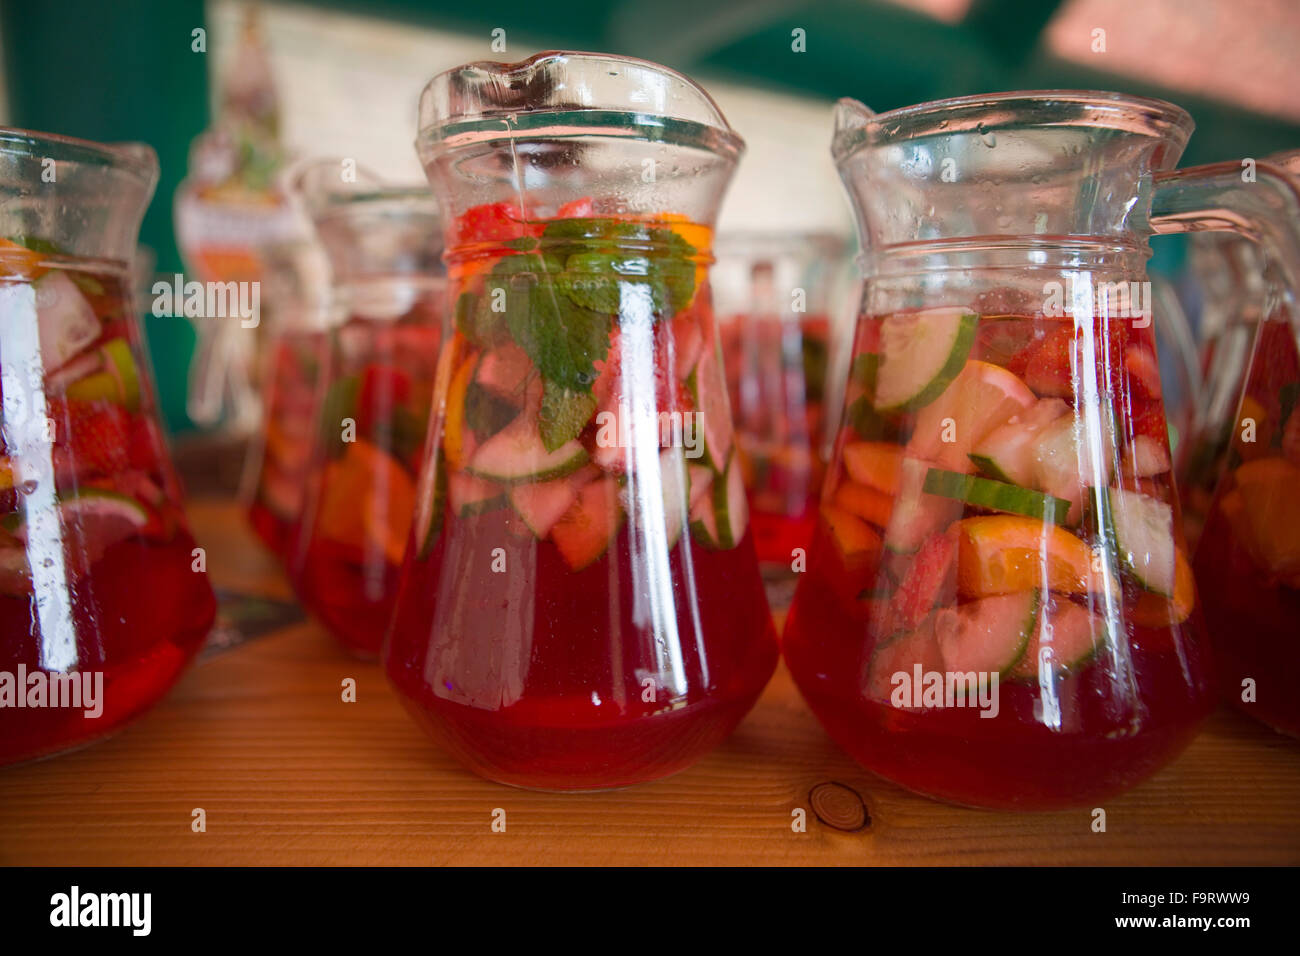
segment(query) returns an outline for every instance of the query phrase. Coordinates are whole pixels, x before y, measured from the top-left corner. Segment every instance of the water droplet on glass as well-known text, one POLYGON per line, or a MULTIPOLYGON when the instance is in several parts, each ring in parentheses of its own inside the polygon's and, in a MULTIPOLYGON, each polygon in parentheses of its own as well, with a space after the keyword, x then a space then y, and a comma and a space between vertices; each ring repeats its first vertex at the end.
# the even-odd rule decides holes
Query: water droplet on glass
POLYGON ((31 495, 39 488, 39 482, 35 479, 28 479, 19 483, 18 490, 25 495, 31 495))

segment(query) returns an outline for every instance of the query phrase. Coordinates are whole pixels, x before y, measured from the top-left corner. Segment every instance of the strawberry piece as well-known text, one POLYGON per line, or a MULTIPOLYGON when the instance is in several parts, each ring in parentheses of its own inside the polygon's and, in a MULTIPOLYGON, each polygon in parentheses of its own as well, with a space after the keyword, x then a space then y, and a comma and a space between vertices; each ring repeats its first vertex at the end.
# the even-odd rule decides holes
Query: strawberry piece
POLYGON ((1028 347, 1024 360, 1024 381, 1038 396, 1059 397, 1073 400, 1074 388, 1072 376, 1074 347, 1074 329, 1070 323, 1062 323, 1044 337, 1028 347))
POLYGON ((890 622, 894 631, 910 631, 919 626, 941 597, 955 591, 957 540, 955 533, 945 531, 936 533, 926 540, 909 563, 897 590, 891 599, 890 610, 890 622))
POLYGON ((55 443, 65 449, 74 464, 77 475, 114 474, 124 470, 130 465, 129 441, 132 423, 130 414, 119 404, 105 401, 88 402, 51 398, 48 402, 47 415, 55 422, 55 443))
POLYGON ((555 219, 590 218, 595 215, 593 200, 589 197, 583 197, 563 204, 558 208, 555 219))
POLYGON ((504 201, 475 206, 469 209, 456 220, 454 236, 457 244, 479 242, 485 243, 500 242, 532 236, 540 236, 545 224, 526 222, 517 201, 504 201))

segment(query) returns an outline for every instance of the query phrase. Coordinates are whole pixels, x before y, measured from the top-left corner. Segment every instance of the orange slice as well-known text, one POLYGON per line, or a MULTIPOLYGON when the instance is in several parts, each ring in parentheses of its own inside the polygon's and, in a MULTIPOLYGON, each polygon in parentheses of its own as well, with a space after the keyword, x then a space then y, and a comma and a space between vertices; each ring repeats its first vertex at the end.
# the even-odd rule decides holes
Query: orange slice
POLYGON ((890 495, 898 493, 903 450, 900 446, 887 442, 856 441, 845 444, 842 454, 845 468, 854 481, 890 495))
POLYGON ((1099 583, 1092 571, 1092 552, 1084 541, 1058 526, 1032 518, 1004 515, 969 518, 959 522, 958 588, 965 597, 981 597, 1046 587, 1057 592, 1079 594, 1095 590, 1099 583))
POLYGON ((471 450, 468 444, 468 436, 465 424, 465 402, 467 390, 472 379, 476 364, 475 360, 472 356, 463 361, 452 378, 447 393, 443 441, 449 465, 454 469, 459 470, 467 463, 471 450))
POLYGON ((893 506, 893 500, 891 496, 866 485, 847 479, 836 490, 832 499, 834 507, 844 510, 881 528, 888 525, 893 506))
POLYGON ((1289 575, 1300 571, 1300 467, 1282 458, 1261 458, 1241 464, 1235 474, 1235 482, 1241 497, 1241 516, 1264 566, 1272 574, 1289 575))

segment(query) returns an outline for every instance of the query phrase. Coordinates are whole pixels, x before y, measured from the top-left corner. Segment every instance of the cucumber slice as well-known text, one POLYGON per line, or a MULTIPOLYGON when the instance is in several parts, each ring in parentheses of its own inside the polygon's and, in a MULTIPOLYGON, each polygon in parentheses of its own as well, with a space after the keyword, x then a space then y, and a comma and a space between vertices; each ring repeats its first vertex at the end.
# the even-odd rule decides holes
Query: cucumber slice
POLYGON ((694 408, 700 416, 703 441, 703 462, 719 472, 724 470, 734 442, 734 428, 727 399, 726 384, 722 372, 722 365, 715 348, 705 348, 694 369, 687 379, 687 387, 691 395, 694 408))
POLYGON ((506 484, 545 481, 570 475, 588 461, 588 454, 584 447, 574 438, 553 451, 547 450, 542 439, 537 418, 525 411, 509 425, 483 443, 473 454, 466 469, 468 473, 481 478, 506 484))
POLYGON ((600 471, 588 464, 570 476, 545 482, 525 483, 508 486, 506 494, 511 506, 538 539, 544 539, 555 524, 574 503, 583 485, 597 477, 600 471))
POLYGON ((707 500, 715 475, 711 468, 692 464, 687 466, 689 485, 689 505, 692 515, 700 500, 707 500))
MULTIPOLYGON (((702 546, 712 550, 721 548, 712 494, 704 494, 692 504, 689 514, 689 524, 692 535, 702 546)), ((721 484, 721 482, 712 482, 710 487, 714 484, 721 484)))
POLYGON ((1039 518, 1057 524, 1064 524, 1071 505, 1068 501, 1030 489, 1003 482, 935 468, 929 468, 923 486, 924 492, 942 497, 963 501, 973 505, 1003 512, 1039 518))
POLYGON ((679 540, 688 517, 688 475, 681 447, 674 447, 663 450, 660 455, 660 472, 668 548, 674 547, 679 540))
POLYGON ((1015 593, 991 596, 936 612, 934 620, 935 632, 944 664, 943 670, 948 673, 977 673, 982 686, 990 673, 1004 674, 1013 669, 1021 659, 1036 629, 1040 600, 1039 591, 1023 591, 1015 593))
POLYGON ((1168 597, 1174 594, 1176 564, 1172 506, 1167 503, 1135 491, 1113 487, 1106 489, 1106 519, 1111 523, 1121 562, 1146 590, 1168 597))
POLYGON ((882 320, 880 334, 881 361, 876 371, 873 404, 877 411, 891 413, 922 407, 938 397, 961 371, 974 343, 978 316, 968 309, 945 307, 909 313, 896 313, 882 320))
POLYGON ((961 517, 962 507, 958 501, 925 493, 924 486, 929 467, 928 463, 915 458, 903 458, 899 467, 899 490, 884 538, 886 548, 894 552, 910 554, 918 550, 930 536, 961 517))
POLYGON ((492 510, 504 504, 505 500, 504 490, 500 484, 479 478, 466 472, 452 472, 448 479, 448 492, 453 512, 460 518, 492 510))
POLYGON ((621 526, 624 514, 619 504, 618 483, 613 478, 604 477, 589 482, 581 488, 575 501, 550 530, 550 538, 572 570, 579 571, 589 566, 604 553, 621 526))
POLYGON ((1071 412, 1070 405, 1058 398, 1039 399, 1032 407, 1022 414, 1014 416, 976 442, 969 454, 971 461, 984 473, 995 479, 1023 486, 1032 486, 1034 480, 1035 446, 1046 426, 1071 412))
POLYGON ((719 546, 724 549, 734 548, 743 539, 748 523, 748 505, 741 467, 734 454, 723 477, 713 484, 713 501, 719 546))
POLYGON ((1009 679, 1035 681, 1040 679, 1040 667, 1045 664, 1050 666, 1050 672, 1055 675, 1074 670, 1090 659, 1106 640, 1106 629, 1104 619, 1067 600, 1053 597, 1040 609, 1037 623, 1020 659, 1007 674, 1009 679))

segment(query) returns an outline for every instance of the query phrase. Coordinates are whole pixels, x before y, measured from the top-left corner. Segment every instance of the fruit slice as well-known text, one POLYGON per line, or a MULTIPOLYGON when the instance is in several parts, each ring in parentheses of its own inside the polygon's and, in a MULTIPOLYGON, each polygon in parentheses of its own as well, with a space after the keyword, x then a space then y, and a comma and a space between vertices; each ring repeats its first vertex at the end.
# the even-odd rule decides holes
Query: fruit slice
POLYGON ((1188 618, 1195 603, 1196 596, 1193 572, 1187 559, 1181 549, 1176 549, 1173 595, 1167 598, 1152 592, 1140 593, 1130 612, 1130 620, 1139 626, 1155 628, 1177 625, 1188 618))
POLYGON ((888 622, 890 631, 905 631, 915 629, 941 599, 952 594, 957 543, 955 535, 947 532, 933 534, 910 560, 897 589, 890 601, 888 622))
MULTIPOLYGON (((67 397, 84 401, 103 400, 112 401, 122 405, 129 411, 137 410, 140 402, 140 379, 138 367, 127 339, 120 337, 107 340, 95 353, 88 354, 85 358, 93 358, 93 363, 88 364, 85 374, 68 383, 64 391, 67 397)), ((80 365, 82 359, 77 359, 73 364, 80 365)))
POLYGON ((467 392, 473 378, 476 362, 471 356, 464 359, 452 377, 448 390, 443 435, 443 444, 449 466, 457 471, 465 467, 471 450, 470 445, 472 441, 465 418, 467 392))
POLYGON ((599 470, 588 464, 571 475, 545 482, 515 484, 508 487, 506 493, 508 501, 515 511, 538 539, 546 538, 553 526, 575 501, 582 486, 597 477, 599 470))
POLYGON ((730 549, 738 545, 746 533, 748 521, 748 503, 741 468, 734 454, 724 475, 713 483, 712 495, 719 546, 724 549, 730 549))
POLYGON ((700 416, 703 435, 703 461, 721 473, 724 468, 734 442, 734 430, 727 402, 726 386, 716 348, 705 347, 698 362, 686 381, 693 405, 700 416))
POLYGON ((35 296, 42 360, 47 369, 57 369, 91 344, 100 334, 101 324, 90 304, 65 271, 55 270, 48 273, 34 283, 35 296))
POLYGON ((892 552, 909 553, 916 551, 927 538, 960 517, 962 509, 960 502, 924 493, 924 484, 930 465, 918 459, 904 458, 900 465, 899 491, 894 503, 885 535, 885 544, 892 552))
POLYGON ((845 468, 854 482, 870 487, 889 495, 898 493, 903 449, 896 444, 888 442, 853 441, 845 444, 842 453, 845 468))
POLYGON ((1024 412, 1036 403, 1035 395, 1016 376, 999 366, 977 361, 969 361, 946 390, 919 413, 906 451, 910 456, 935 462, 952 471, 972 471, 969 451, 985 436, 1013 416, 1024 412))
MULTIPOLYGON (((110 547, 139 533, 148 523, 150 516, 148 509, 133 497, 105 489, 84 487, 75 494, 64 496, 57 506, 63 528, 77 531, 79 547, 84 548, 90 561, 97 560, 110 547)), ((6 520, 5 529, 24 544, 28 544, 28 510, 12 513, 6 520)))
POLYGON ((966 597, 983 597, 1045 587, 1063 593, 1085 593, 1098 583, 1091 572, 1092 552, 1082 539, 1055 525, 1027 517, 998 515, 968 518, 958 523, 958 589, 966 597))
POLYGON ((707 499, 715 474, 712 469, 706 467, 692 464, 687 466, 689 485, 689 505, 692 514, 701 500, 707 499))
POLYGON ((499 483, 479 478, 467 472, 452 472, 448 479, 448 491, 452 510, 460 518, 492 510, 502 505, 505 500, 504 489, 499 483))
POLYGON ((991 596, 955 607, 944 608, 935 614, 934 629, 943 659, 943 670, 948 673, 963 673, 974 672, 979 675, 978 682, 983 685, 989 673, 1004 674, 1013 668, 1021 658, 1036 628, 1040 600, 1038 590, 991 596))
POLYGON ((476 383, 501 398, 511 401, 517 405, 523 405, 525 390, 534 370, 533 364, 522 348, 511 341, 483 353, 474 376, 476 383))
POLYGON ((540 433, 538 420, 530 407, 518 416, 512 423, 484 442, 473 454, 466 468, 468 472, 481 478, 508 484, 523 482, 540 482, 562 477, 575 471, 588 461, 588 453, 578 440, 572 439, 553 451, 547 451, 540 433))
POLYGON ((1071 503, 1067 524, 1076 525, 1081 520, 1083 501, 1088 487, 1103 487, 1109 483, 1117 456, 1113 416, 1109 404, 1102 404, 1094 414, 1088 410, 1065 415, 1056 419, 1043 428, 1034 449, 1035 462, 1033 472, 1032 486, 1071 503))
POLYGON ((1010 679, 1031 681, 1040 679, 1040 668, 1046 665, 1052 673, 1057 675, 1071 670, 1089 659, 1105 641, 1106 629, 1102 618, 1067 600, 1052 597, 1037 616, 1037 623, 1021 657, 1007 675, 1010 679))
MULTIPOLYGON (((866 692, 869 699, 880 701, 890 701, 897 687, 905 683, 911 685, 912 695, 919 695, 921 688, 916 685, 916 671, 919 665, 921 675, 942 671, 944 666, 942 653, 933 628, 933 622, 927 619, 914 631, 901 635, 886 643, 878 645, 872 658, 866 683, 866 692)), ((919 708, 920 702, 913 697, 911 705, 919 708)))
POLYGON ((372 546, 382 551, 388 563, 400 565, 404 559, 410 525, 415 509, 415 484, 401 465, 385 451, 366 441, 358 439, 345 444, 344 456, 327 464, 319 521, 321 534, 334 541, 360 548, 372 546))
POLYGON ((1282 458, 1261 458, 1241 465, 1235 472, 1235 480, 1242 499, 1241 522, 1247 529, 1257 557, 1271 574, 1290 575, 1300 571, 1300 467, 1282 458))
POLYGON ((832 497, 832 502, 835 506, 858 516, 880 528, 884 528, 888 525, 893 506, 893 499, 887 494, 852 480, 846 480, 839 485, 832 497))
POLYGON ((609 476, 588 482, 582 487, 575 501, 551 529, 551 539, 571 569, 577 571, 587 567, 603 554, 621 526, 623 513, 619 505, 618 483, 609 476))
POLYGON ((821 517, 833 546, 836 563, 833 581, 841 595, 847 600, 852 600, 873 581, 881 550, 881 536, 867 523, 853 514, 828 504, 821 507, 821 517))
POLYGON ((1035 447, 1045 426, 1067 414, 1073 414, 1070 406, 1060 398, 1039 399, 1033 406, 1021 413, 1013 415, 1003 424, 995 428, 975 443, 971 450, 969 457, 982 472, 996 479, 1028 487, 1032 486, 1035 479, 1035 447))
POLYGON ((1137 434, 1124 453, 1122 469, 1123 473, 1139 478, 1152 477, 1169 471, 1171 467, 1170 455, 1162 443, 1147 435, 1137 434))
POLYGON ((1063 524, 1070 507, 1069 502, 1034 490, 1003 482, 930 467, 922 489, 927 493, 957 500, 992 510, 1039 518, 1057 524, 1063 524))
POLYGON ((938 398, 962 370, 974 341, 979 316, 965 308, 944 307, 913 312, 892 314, 883 320, 880 327, 880 362, 876 370, 873 403, 877 412, 890 413, 919 408, 938 398))
POLYGON ((41 263, 45 258, 45 253, 32 249, 25 245, 5 238, 0 238, 0 276, 8 276, 15 275, 33 278, 44 273, 41 263))
POLYGON ((1120 560, 1145 589, 1167 597, 1173 597, 1175 585, 1175 549, 1172 508, 1169 504, 1140 492, 1109 487, 1106 491, 1106 518, 1113 529, 1120 560))

